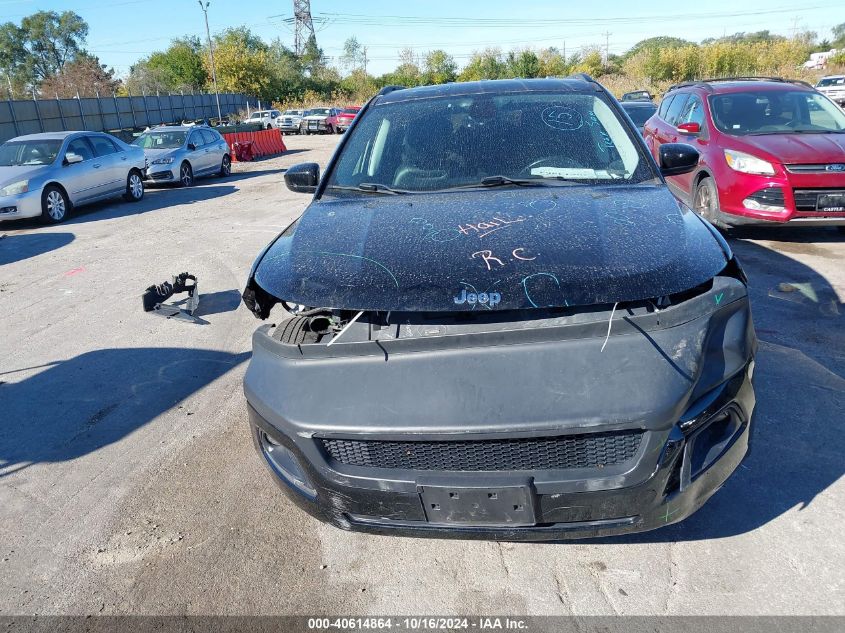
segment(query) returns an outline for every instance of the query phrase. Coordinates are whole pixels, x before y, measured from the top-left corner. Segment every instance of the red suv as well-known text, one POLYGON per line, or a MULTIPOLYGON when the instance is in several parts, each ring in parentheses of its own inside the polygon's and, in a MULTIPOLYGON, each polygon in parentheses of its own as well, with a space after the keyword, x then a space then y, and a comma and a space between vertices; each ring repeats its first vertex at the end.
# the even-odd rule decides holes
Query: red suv
POLYGON ((720 228, 750 224, 780 225, 786 222, 793 224, 837 225, 845 231, 845 113, 826 97, 804 82, 775 79, 740 78, 691 82, 674 86, 665 95, 658 110, 644 125, 644 138, 655 158, 662 143, 689 143, 701 153, 698 168, 691 173, 667 178, 667 183, 675 195, 720 228))

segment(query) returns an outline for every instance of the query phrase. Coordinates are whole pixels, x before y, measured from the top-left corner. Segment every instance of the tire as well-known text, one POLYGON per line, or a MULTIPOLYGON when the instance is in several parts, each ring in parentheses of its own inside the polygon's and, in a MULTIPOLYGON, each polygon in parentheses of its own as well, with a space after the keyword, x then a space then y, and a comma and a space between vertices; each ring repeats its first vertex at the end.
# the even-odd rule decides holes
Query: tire
POLYGON ((220 166, 219 176, 225 178, 231 174, 231 159, 229 155, 224 155, 224 156, 221 162, 221 168, 220 166))
POLYGON ((180 186, 185 187, 189 187, 193 185, 194 179, 191 165, 187 162, 183 162, 180 167, 179 182, 180 186))
POLYGON ((41 220, 45 223, 52 224, 56 224, 65 220, 70 209, 70 203, 64 191, 59 187, 55 185, 49 185, 44 188, 42 195, 42 209, 41 220))
POLYGON ((714 180, 709 177, 704 177, 696 187, 693 199, 693 207, 694 211, 718 228, 724 230, 730 227, 719 219, 718 195, 717 187, 714 180))
POLYGON ((145 192, 143 179, 140 173, 136 170, 128 172, 126 190, 123 196, 125 201, 132 202, 138 202, 142 200, 145 192))
POLYGON ((280 324, 274 333, 274 337, 284 343, 298 345, 304 343, 315 343, 319 341, 319 335, 311 332, 308 326, 309 319, 305 317, 295 316, 280 324))

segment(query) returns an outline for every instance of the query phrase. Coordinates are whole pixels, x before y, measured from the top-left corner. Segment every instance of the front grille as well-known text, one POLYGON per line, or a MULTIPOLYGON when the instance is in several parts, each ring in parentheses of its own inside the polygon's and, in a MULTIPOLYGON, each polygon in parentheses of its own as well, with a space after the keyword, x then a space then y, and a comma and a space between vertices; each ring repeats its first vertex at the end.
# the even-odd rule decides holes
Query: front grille
POLYGON ((817 210, 817 203, 819 194, 824 193, 845 195, 845 189, 794 189, 794 195, 796 210, 801 211, 808 211, 813 212, 817 210))
POLYGON ((814 173, 831 173, 829 174, 843 173, 844 169, 840 168, 841 163, 822 163, 818 164, 792 164, 784 166, 791 173, 801 174, 814 173))
POLYGON ((538 438, 522 438, 499 440, 419 441, 394 441, 321 438, 320 442, 330 457, 343 464, 377 468, 432 471, 498 471, 594 468, 619 464, 630 460, 636 454, 644 433, 638 430, 623 431, 538 438))

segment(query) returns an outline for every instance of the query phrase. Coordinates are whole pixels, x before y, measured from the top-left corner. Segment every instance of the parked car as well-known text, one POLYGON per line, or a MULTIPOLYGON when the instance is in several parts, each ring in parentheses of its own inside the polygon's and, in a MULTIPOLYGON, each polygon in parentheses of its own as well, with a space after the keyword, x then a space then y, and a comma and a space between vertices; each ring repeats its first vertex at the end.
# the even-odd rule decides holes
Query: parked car
POLYGON ((822 77, 814 87, 819 91, 841 107, 845 107, 845 75, 833 75, 822 77))
POLYGON ((355 117, 361 109, 360 106, 354 106, 337 110, 335 113, 327 118, 327 122, 330 132, 340 134, 348 129, 355 117))
POLYGON ((626 102, 653 101, 653 97, 649 91, 645 90, 638 90, 629 92, 623 94, 620 100, 622 102, 626 102))
POLYGON ((717 226, 724 228, 748 224, 778 226, 785 224, 845 226, 845 113, 807 83, 780 79, 756 80, 735 79, 703 81, 681 84, 670 89, 664 97, 657 112, 645 125, 644 137, 654 156, 658 156, 663 144, 681 142, 693 144, 702 155, 698 167, 689 173, 668 178, 668 183, 676 195, 717 226))
POLYGON ((327 133, 331 132, 328 121, 329 117, 335 116, 339 110, 336 108, 314 108, 307 111, 300 123, 301 133, 308 134, 323 133, 327 133))
POLYGON ((646 530, 682 520, 702 505, 739 465, 748 448, 754 399, 751 379, 756 345, 744 273, 719 232, 672 196, 663 178, 696 169, 698 154, 689 144, 664 144, 656 162, 613 96, 586 75, 567 79, 499 80, 402 89, 385 88, 365 106, 322 177, 315 162, 291 166, 284 176, 290 190, 314 194, 305 212, 270 243, 253 264, 242 298, 257 317, 274 321, 257 329, 244 384, 255 447, 277 482, 298 503, 319 518, 341 528, 388 534, 539 540, 599 536, 646 530))
POLYGON ((0 145, 0 221, 24 218, 40 217, 45 223, 57 223, 63 221, 71 210, 89 203, 121 195, 129 202, 139 202, 144 196, 143 172, 146 162, 143 152, 108 134, 95 132, 55 132, 26 135, 14 138, 0 145))
POLYGON ((638 100, 630 100, 628 101, 622 101, 621 105, 623 109, 629 116, 635 125, 639 130, 642 135, 645 122, 657 111, 657 106, 650 101, 638 100))
POLYGON ((305 114, 305 110, 297 109, 290 109, 285 111, 279 119, 277 119, 279 128, 282 132, 293 133, 300 133, 300 122, 305 114))
POLYGON ((133 144, 143 149, 148 161, 148 166, 144 173, 146 180, 165 183, 172 182, 186 187, 192 185, 196 177, 215 174, 224 177, 231 173, 231 151, 226 141, 216 130, 201 126, 161 126, 144 133, 134 140, 133 144))
POLYGON ((252 124, 256 123, 261 125, 263 129, 268 129, 281 126, 281 119, 282 113, 278 110, 272 109, 274 110, 261 110, 250 113, 252 114, 242 122, 246 124, 252 124))

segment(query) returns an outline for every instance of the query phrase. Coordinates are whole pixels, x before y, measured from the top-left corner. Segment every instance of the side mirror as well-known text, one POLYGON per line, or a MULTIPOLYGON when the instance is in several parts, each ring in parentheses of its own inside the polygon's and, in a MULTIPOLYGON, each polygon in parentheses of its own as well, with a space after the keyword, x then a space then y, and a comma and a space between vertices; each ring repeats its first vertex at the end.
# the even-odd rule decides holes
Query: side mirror
POLYGON ((302 163, 293 166, 288 169, 284 175, 285 184, 290 191, 301 193, 314 193, 318 184, 320 176, 318 163, 302 163))
POLYGON ((69 165, 83 162, 83 157, 73 152, 67 152, 65 155, 65 163, 69 165))
POLYGON ((674 176, 688 173, 694 170, 698 164, 699 158, 699 153, 695 148, 690 145, 682 143, 668 143, 660 146, 659 151, 659 164, 662 176, 674 176))
POLYGON ((700 124, 696 122, 685 122, 687 123, 682 123, 677 126, 677 130, 682 133, 690 135, 696 135, 700 134, 701 130, 700 124))
POLYGON ((189 151, 195 151, 196 149, 196 145, 192 143, 188 143, 187 146, 186 146, 189 151))

